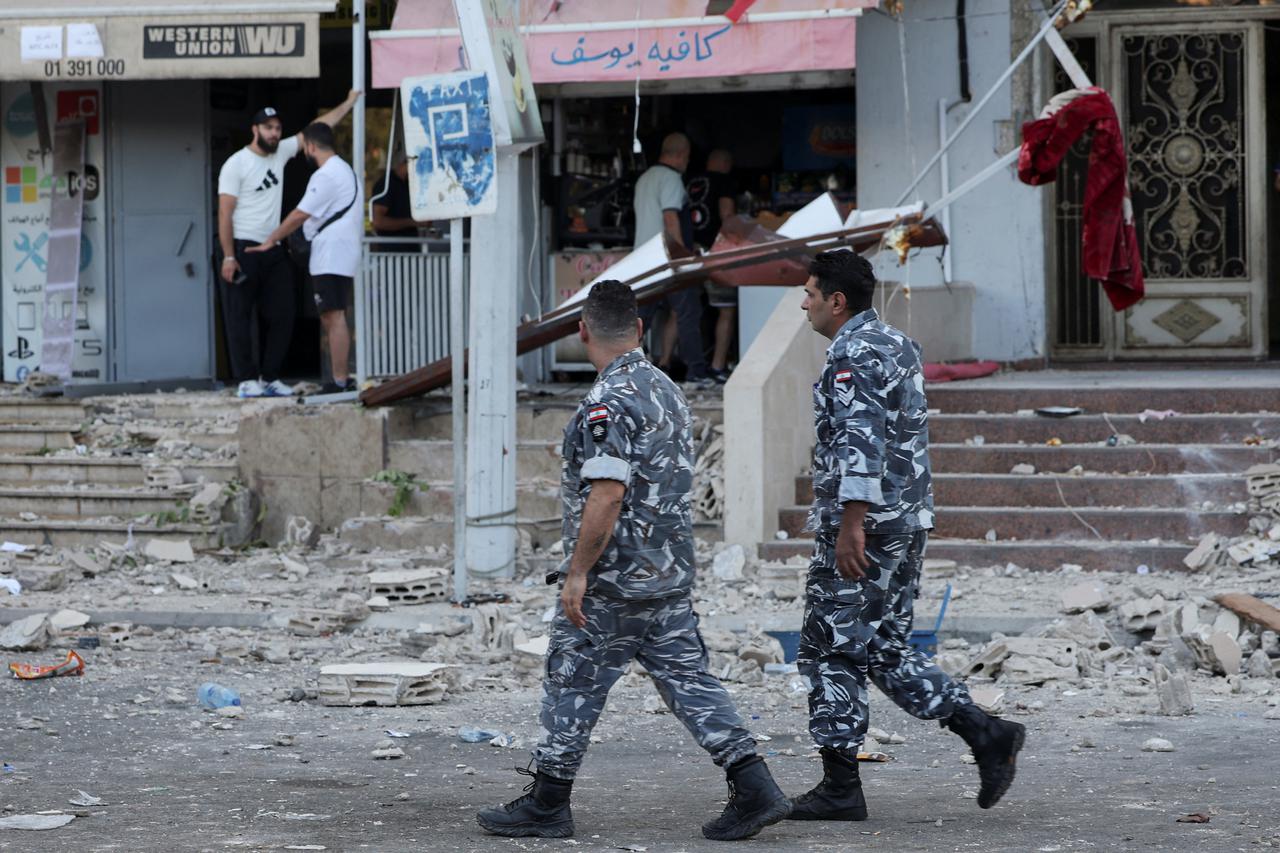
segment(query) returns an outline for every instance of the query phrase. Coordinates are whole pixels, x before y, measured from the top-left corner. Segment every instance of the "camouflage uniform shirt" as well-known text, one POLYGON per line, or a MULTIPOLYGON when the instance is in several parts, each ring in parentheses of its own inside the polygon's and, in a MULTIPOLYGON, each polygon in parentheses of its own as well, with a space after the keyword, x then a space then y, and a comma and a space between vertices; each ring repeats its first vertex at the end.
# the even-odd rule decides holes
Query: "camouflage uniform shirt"
POLYGON ((857 501, 869 503, 865 530, 871 534, 905 533, 934 528, 934 516, 928 444, 927 410, 919 345, 900 331, 882 322, 873 308, 855 315, 840 329, 828 349, 825 366, 813 393, 816 437, 813 459, 814 500, 806 529, 816 532, 820 546, 824 540, 834 542, 845 502, 857 501))
POLYGON ((583 510, 593 480, 611 479, 628 485, 612 537, 588 580, 588 591, 619 599, 659 599, 690 592, 695 568, 690 500, 694 468, 691 438, 691 413, 680 389, 636 348, 616 358, 602 372, 565 429, 562 471, 563 535, 565 556, 571 556, 577 544, 583 510))

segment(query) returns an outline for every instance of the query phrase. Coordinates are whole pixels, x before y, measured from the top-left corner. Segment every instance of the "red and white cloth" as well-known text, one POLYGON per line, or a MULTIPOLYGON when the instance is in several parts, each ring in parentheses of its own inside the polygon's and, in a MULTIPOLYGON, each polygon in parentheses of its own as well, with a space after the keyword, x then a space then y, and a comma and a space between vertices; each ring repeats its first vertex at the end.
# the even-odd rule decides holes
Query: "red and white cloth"
POLYGON ((1023 141, 1018 160, 1018 178, 1031 186, 1055 181, 1059 164, 1073 144, 1090 129, 1093 133, 1083 205, 1083 266, 1087 275, 1100 281, 1115 311, 1120 311, 1140 301, 1144 293, 1144 281, 1132 207, 1127 184, 1127 161, 1119 123, 1110 95, 1099 86, 1066 91, 1053 98, 1038 118, 1023 125, 1023 141))

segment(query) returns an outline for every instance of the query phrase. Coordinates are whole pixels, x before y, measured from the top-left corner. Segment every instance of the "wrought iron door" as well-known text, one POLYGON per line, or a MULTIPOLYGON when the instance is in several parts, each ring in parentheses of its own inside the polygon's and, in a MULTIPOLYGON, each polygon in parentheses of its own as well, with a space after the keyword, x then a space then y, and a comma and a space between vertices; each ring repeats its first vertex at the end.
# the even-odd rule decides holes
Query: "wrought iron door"
POLYGON ((1109 64, 1128 151, 1131 193, 1147 288, 1145 300, 1115 316, 1114 353, 1121 357, 1173 357, 1258 356, 1265 355, 1265 245, 1262 240, 1267 172, 1264 160, 1265 105, 1261 96, 1261 41, 1256 24, 1241 23, 1229 26, 1207 24, 1164 28, 1117 26, 1111 30, 1109 64))

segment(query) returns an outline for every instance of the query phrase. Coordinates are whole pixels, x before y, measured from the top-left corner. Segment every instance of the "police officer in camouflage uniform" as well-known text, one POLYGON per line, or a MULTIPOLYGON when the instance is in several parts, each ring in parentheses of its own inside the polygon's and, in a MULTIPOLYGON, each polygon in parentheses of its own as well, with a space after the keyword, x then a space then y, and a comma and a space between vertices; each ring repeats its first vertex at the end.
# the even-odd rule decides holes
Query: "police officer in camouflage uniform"
POLYGON ((806 606, 798 659, 799 670, 809 681, 810 732, 821 751, 825 777, 814 789, 795 799, 792 820, 866 820, 867 814, 855 757, 868 729, 867 678, 899 706, 920 719, 937 719, 968 742, 980 767, 981 783, 978 804, 991 808, 1010 787, 1025 733, 1024 726, 990 717, 974 704, 964 686, 950 678, 909 642, 926 541, 934 523, 926 405, 919 345, 881 320, 872 306, 875 278, 869 261, 852 251, 836 250, 819 254, 812 263, 803 306, 815 331, 832 340, 821 377, 814 387, 815 442, 813 468, 814 501, 808 525, 816 540, 806 586, 806 606))
POLYGON ((615 280, 595 284, 584 303, 579 333, 600 375, 565 430, 562 477, 564 568, 560 604, 549 641, 541 716, 546 735, 534 752, 537 769, 528 794, 505 805, 480 811, 476 819, 487 831, 506 836, 571 837, 570 790, 610 688, 635 659, 647 669, 668 707, 729 777, 730 798, 722 816, 702 826, 705 837, 722 840, 745 838, 786 817, 791 805, 771 777, 727 692, 710 671, 691 596, 695 567, 690 501, 694 462, 689 408, 678 386, 648 361, 640 347, 641 326, 632 290, 615 280))

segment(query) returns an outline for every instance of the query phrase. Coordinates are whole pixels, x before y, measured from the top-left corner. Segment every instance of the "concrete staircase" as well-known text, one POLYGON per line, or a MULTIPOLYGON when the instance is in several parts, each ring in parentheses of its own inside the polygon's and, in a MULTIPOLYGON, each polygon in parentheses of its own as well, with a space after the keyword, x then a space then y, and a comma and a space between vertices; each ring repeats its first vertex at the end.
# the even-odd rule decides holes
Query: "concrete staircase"
MULTIPOLYGON (((931 448, 938 522, 928 555, 974 566, 1014 564, 1031 569, 1054 569, 1067 562, 1091 569, 1131 571, 1143 563, 1154 570, 1182 570, 1182 558, 1205 532, 1239 536, 1247 531, 1245 468, 1280 457, 1268 440, 1280 439, 1280 393, 1273 387, 1220 387, 1207 380, 1184 388, 1164 380, 1153 387, 1102 387, 1084 377, 1035 387, 1032 373, 1016 387, 941 385, 929 386, 931 448), (1044 418, 1028 411, 1045 406, 1080 406, 1087 413, 1066 419, 1044 418), (1179 412, 1163 420, 1138 416, 1146 410, 1179 412), (1131 436, 1137 443, 1110 446, 1107 439, 1116 434, 1131 436), (1035 466, 1036 474, 1010 474, 1020 463, 1035 466)), ((813 545, 802 531, 812 493, 810 477, 796 477, 795 505, 779 512, 779 526, 790 538, 761 545, 761 556, 772 560, 810 554, 813 545)))
POLYGON ((178 467, 186 483, 226 482, 237 476, 235 459, 154 459, 149 453, 158 437, 179 434, 193 446, 212 451, 236 440, 224 414, 219 422, 209 422, 213 410, 170 399, 162 403, 137 402, 137 398, 105 398, 98 400, 34 399, 11 395, 0 399, 0 539, 33 546, 87 547, 105 540, 123 542, 132 527, 135 538, 190 539, 196 548, 216 545, 216 528, 180 521, 191 490, 147 486, 147 467, 158 464, 178 467), (93 453, 100 441, 111 448, 110 457, 93 453), (201 421, 201 429, 174 428, 201 421))
MULTIPOLYGON (((587 386, 577 387, 550 386, 548 391, 520 395, 517 413, 517 517, 522 528, 531 533, 536 544, 545 545, 559 539, 561 526, 560 484, 563 432, 587 386)), ((399 407, 388 421, 387 469, 413 474, 421 485, 409 500, 405 514, 447 520, 452 515, 452 421, 447 402, 426 401, 416 405, 399 407)), ((698 394, 690 400, 695 417, 717 425, 724 419, 720 394, 698 394)), ((719 540, 723 536, 721 523, 695 522, 695 535, 708 540, 719 540)), ((393 490, 383 485, 370 483, 366 490, 381 494, 383 502, 389 502, 393 490)), ((377 500, 365 497, 364 504, 377 509, 377 500)))

